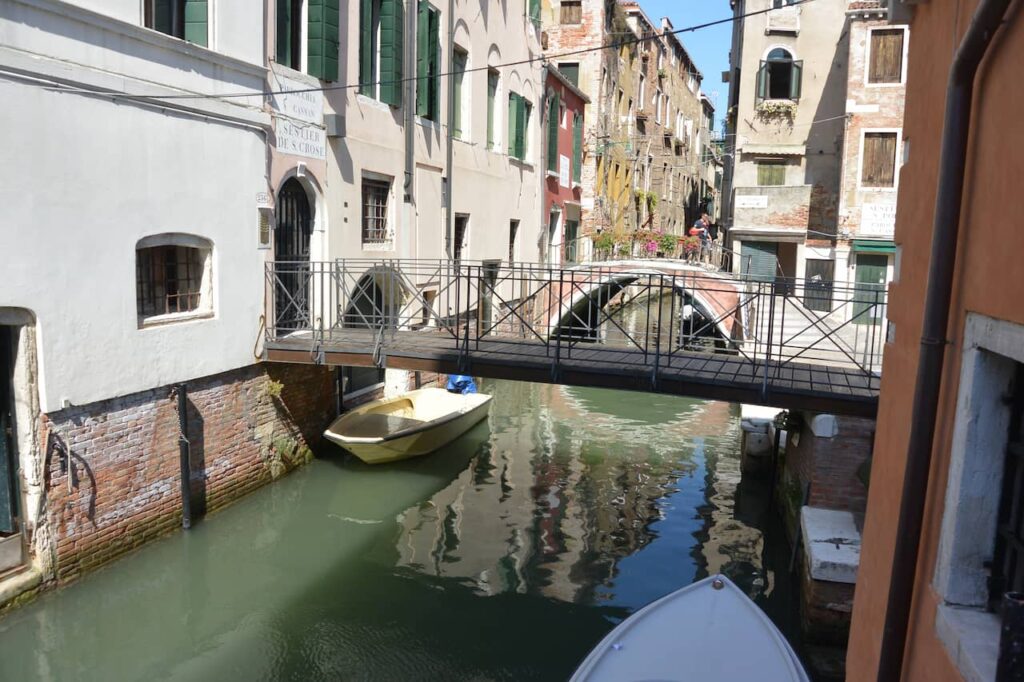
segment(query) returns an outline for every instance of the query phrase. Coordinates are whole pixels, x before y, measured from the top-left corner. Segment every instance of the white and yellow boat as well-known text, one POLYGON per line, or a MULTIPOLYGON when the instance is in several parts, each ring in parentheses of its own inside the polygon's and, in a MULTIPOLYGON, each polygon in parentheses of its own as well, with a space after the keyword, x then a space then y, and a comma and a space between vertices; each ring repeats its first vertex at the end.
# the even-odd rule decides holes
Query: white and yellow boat
POLYGON ((368 464, 386 463, 424 455, 437 450, 462 435, 487 416, 491 399, 490 395, 475 393, 464 394, 450 392, 441 388, 423 388, 392 398, 379 400, 360 406, 336 419, 324 433, 325 438, 343 447, 368 464))

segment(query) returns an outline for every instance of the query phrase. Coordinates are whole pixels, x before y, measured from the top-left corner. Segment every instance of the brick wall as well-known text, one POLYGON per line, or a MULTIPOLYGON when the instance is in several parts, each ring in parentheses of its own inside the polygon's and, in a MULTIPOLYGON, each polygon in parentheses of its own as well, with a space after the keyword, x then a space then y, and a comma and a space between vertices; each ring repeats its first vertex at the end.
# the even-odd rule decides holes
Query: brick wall
MULTIPOLYGON (((44 415, 44 446, 47 452, 45 524, 53 541, 52 562, 57 580, 68 580, 180 525, 181 505, 177 401, 169 385, 148 391, 44 415), (66 443, 71 455, 65 458, 55 444, 66 443)), ((333 368, 267 363, 188 382, 187 400, 194 514, 208 512, 227 504, 305 462, 321 444, 321 432, 334 414, 333 368)))
POLYGON ((801 431, 798 444, 794 445, 791 438, 786 447, 785 470, 784 480, 791 485, 798 484, 801 492, 809 481, 811 486, 808 504, 812 506, 861 513, 865 510, 867 491, 858 477, 858 470, 870 456, 875 425, 873 420, 848 417, 837 417, 838 434, 831 438, 819 438, 805 425, 801 431))

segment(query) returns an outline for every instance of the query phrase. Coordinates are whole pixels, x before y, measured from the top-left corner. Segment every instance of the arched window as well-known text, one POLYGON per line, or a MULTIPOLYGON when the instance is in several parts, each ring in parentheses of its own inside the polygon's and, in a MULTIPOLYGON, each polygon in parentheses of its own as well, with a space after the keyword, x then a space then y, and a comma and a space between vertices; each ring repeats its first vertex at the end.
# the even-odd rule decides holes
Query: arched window
POLYGON ((802 61, 796 61, 788 50, 778 47, 769 52, 765 60, 760 62, 757 81, 757 93, 758 99, 783 99, 798 100, 801 92, 802 66, 802 61))
POLYGON ((213 313, 212 294, 212 243, 204 238, 186 234, 166 233, 143 238, 136 245, 137 314, 140 327, 213 313))

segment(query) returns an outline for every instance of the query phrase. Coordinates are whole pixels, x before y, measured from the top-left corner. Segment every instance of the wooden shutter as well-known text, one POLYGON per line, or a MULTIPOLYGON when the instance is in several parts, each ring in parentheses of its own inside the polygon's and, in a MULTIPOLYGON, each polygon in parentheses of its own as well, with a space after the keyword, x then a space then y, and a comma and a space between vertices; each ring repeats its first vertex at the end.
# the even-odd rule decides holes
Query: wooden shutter
POLYGON ((208 0, 185 0, 184 11, 184 40, 203 46, 208 46, 208 0))
POLYGON ((536 27, 540 25, 540 0, 529 0, 529 17, 536 27))
POLYGON ((487 120, 487 145, 488 149, 493 149, 495 142, 496 97, 498 84, 498 74, 492 71, 488 71, 487 120))
POLYGON ((760 186, 777 186, 785 184, 785 162, 775 161, 761 161, 757 163, 757 184, 760 186))
POLYGON ((579 114, 575 114, 573 120, 573 181, 578 184, 581 183, 582 173, 582 160, 583 156, 582 145, 583 131, 582 118, 579 114))
POLYGON ((793 61, 791 65, 791 74, 789 98, 794 101, 799 99, 801 95, 802 69, 802 60, 793 61))
POLYGON ((276 54, 275 56, 277 63, 287 66, 292 67, 291 61, 292 13, 292 4, 291 0, 276 0, 276 13, 277 17, 276 26, 276 54))
POLYGON ((881 133, 865 133, 864 137, 862 167, 862 185, 866 187, 894 187, 897 133, 881 133))
POLYGON ((507 144, 508 154, 511 158, 516 156, 517 141, 516 143, 517 122, 519 107, 518 101, 520 96, 513 92, 509 94, 508 109, 508 131, 507 144))
POLYGON ((757 75, 756 90, 758 99, 768 99, 768 63, 761 60, 757 75))
POLYGON ((380 101, 396 107, 402 105, 403 52, 404 40, 403 0, 381 0, 380 9, 380 101))
MULTIPOLYGON (((371 97, 375 95, 373 64, 374 60, 372 36, 373 31, 372 18, 372 6, 373 0, 360 0, 359 49, 360 64, 359 73, 359 93, 371 97)), ((282 0, 277 0, 280 4, 282 0)))
POLYGON ((868 83, 898 83, 902 81, 903 49, 904 31, 901 29, 877 30, 871 32, 870 59, 868 77, 868 83))
POLYGON ((548 157, 547 170, 557 172, 558 170, 558 159, 559 155, 558 148, 559 127, 560 123, 559 118, 559 97, 556 93, 549 98, 548 145, 547 153, 548 157))
POLYGON ((579 86, 579 63, 570 64, 566 64, 560 64, 558 68, 562 75, 575 86, 579 86))
POLYGON ((308 0, 307 44, 308 64, 307 73, 326 81, 334 81, 338 80, 339 64, 339 47, 340 21, 339 0, 308 0))
POLYGON ((455 137, 462 139, 463 87, 467 62, 467 54, 458 49, 454 52, 453 59, 453 74, 451 77, 451 86, 454 90, 452 119, 453 123, 453 133, 455 137))
POLYGON ((518 100, 518 108, 516 126, 517 140, 516 144, 517 158, 525 161, 527 152, 526 138, 529 128, 529 121, 531 110, 531 105, 525 98, 520 96, 518 100))
POLYGON ((439 24, 440 14, 437 10, 430 9, 428 13, 429 17, 429 33, 428 37, 429 47, 429 67, 430 77, 429 81, 430 105, 430 118, 434 121, 440 121, 440 28, 439 24))
POLYGON ((416 115, 423 117, 429 116, 430 104, 428 91, 429 75, 429 46, 428 42, 429 30, 429 4, 423 0, 420 0, 418 7, 417 24, 417 79, 416 102, 416 115))

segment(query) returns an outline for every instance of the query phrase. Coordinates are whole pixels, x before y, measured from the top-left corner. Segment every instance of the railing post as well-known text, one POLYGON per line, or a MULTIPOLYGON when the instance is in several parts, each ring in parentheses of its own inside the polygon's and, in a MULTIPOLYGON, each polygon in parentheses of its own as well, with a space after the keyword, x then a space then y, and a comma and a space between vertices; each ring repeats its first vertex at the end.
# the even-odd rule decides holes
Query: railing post
MULTIPOLYGON (((560 362, 562 335, 562 329, 559 324, 561 311, 561 298, 563 290, 564 276, 564 272, 560 268, 559 273, 559 286, 557 290, 559 298, 557 305, 558 312, 556 315, 556 324, 555 328, 556 334, 556 341, 554 362, 552 366, 552 381, 557 382, 560 369, 560 362)), ((568 304, 571 315, 572 304, 571 293, 568 304)), ((550 338, 551 331, 547 334, 550 338)), ((548 271, 553 274, 553 270, 548 271)))
MULTIPOLYGON (((652 390, 657 388, 658 372, 660 361, 660 334, 662 322, 663 302, 663 291, 664 275, 659 275, 659 297, 657 303, 658 307, 657 324, 655 330, 655 361, 651 380, 652 390)), ((673 299, 670 296, 670 305, 673 299)))
POLYGON ((768 395, 768 370, 771 357, 771 351, 774 340, 774 316, 776 289, 776 282, 774 279, 766 284, 769 284, 770 297, 768 315, 768 331, 765 346, 765 356, 763 364, 762 397, 766 399, 768 395))

